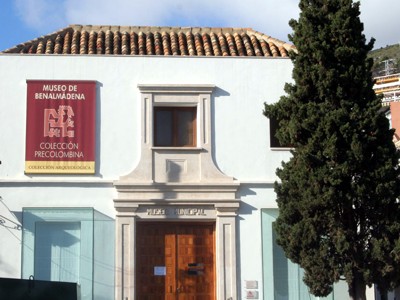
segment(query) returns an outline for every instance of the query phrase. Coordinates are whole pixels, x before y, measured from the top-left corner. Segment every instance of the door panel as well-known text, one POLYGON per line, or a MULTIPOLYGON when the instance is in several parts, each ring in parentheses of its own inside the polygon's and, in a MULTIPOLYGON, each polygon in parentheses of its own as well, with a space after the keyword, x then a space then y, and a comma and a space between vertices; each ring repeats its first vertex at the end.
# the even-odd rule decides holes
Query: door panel
POLYGON ((215 299, 214 237, 215 228, 214 224, 196 223, 143 223, 137 222, 137 269, 136 273, 137 299, 144 300, 211 300, 215 299))
POLYGON ((178 281, 178 286, 179 290, 178 297, 179 300, 189 299, 204 300, 209 300, 210 292, 214 290, 214 280, 209 280, 213 278, 214 273, 213 248, 213 233, 212 229, 205 227, 194 227, 192 228, 185 228, 183 233, 179 234, 177 238, 178 251, 177 255, 178 259, 178 264, 177 262, 179 272, 178 281))

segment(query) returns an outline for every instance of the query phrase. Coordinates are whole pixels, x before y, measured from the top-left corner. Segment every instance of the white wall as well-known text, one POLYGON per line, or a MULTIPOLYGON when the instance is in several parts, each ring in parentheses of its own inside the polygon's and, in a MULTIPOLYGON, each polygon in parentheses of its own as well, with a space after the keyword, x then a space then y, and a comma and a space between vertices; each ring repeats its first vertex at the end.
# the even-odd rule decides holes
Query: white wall
POLYGON ((137 85, 146 83, 163 84, 213 84, 217 86, 214 111, 215 115, 215 154, 218 165, 224 172, 241 180, 271 180, 275 179, 274 170, 278 162, 287 156, 279 152, 270 152, 268 148, 268 121, 262 114, 263 102, 276 102, 283 93, 284 83, 291 80, 291 61, 287 59, 229 58, 202 58, 166 57, 49 56, 1 55, 0 60, 0 75, 2 79, 0 83, 0 119, 2 131, 0 138, 0 179, 29 179, 23 173, 25 147, 26 79, 49 79, 98 80, 100 87, 97 104, 99 112, 97 116, 98 142, 100 146, 98 150, 100 169, 97 178, 113 179, 132 170, 140 158, 137 148, 140 140, 140 96, 137 85))
MULTIPOLYGON (((9 213, 8 209, 18 218, 23 207, 92 207, 104 214, 114 218, 113 198, 116 194, 111 182, 133 170, 140 158, 140 95, 137 84, 213 84, 217 87, 213 95, 212 111, 214 135, 214 146, 213 155, 217 165, 227 176, 233 176, 243 184, 239 191, 242 202, 239 219, 239 276, 241 293, 244 280, 256 280, 262 286, 261 208, 271 208, 276 207, 272 183, 276 179, 275 170, 288 155, 288 151, 270 151, 269 146, 269 126, 267 118, 262 115, 264 102, 276 102, 282 94, 285 82, 291 81, 292 62, 288 59, 237 58, 149 57, 99 56, 0 55, 0 161, 0 195, 8 208, 0 207, 0 216, 9 213), (96 80, 99 84, 97 123, 97 173, 93 176, 64 176, 24 175, 26 110, 26 81, 30 79, 96 80)), ((1 246, 0 251, 0 277, 20 277, 20 253, 21 231, 0 227, 1 246)), ((262 300, 262 289, 259 296, 262 300)))

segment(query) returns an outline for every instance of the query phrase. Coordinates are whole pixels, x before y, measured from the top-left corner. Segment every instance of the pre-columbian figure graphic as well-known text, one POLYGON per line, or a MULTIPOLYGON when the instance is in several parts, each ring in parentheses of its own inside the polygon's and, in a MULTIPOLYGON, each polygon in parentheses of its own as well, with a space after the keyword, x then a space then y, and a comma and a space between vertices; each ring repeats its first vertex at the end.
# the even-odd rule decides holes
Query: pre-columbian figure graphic
POLYGON ((74 127, 74 120, 73 122, 74 113, 72 107, 64 105, 60 105, 57 112, 56 109, 44 109, 44 136, 53 137, 74 137, 74 130, 67 130, 74 127))

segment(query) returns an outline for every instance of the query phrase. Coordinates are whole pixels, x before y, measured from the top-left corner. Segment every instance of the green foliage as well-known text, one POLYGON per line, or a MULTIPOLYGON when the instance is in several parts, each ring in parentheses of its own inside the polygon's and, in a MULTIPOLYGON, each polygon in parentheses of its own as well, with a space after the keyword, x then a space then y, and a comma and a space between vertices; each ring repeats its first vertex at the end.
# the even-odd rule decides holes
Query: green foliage
POLYGON ((365 293, 365 286, 375 283, 383 290, 391 289, 400 283, 400 270, 396 267, 400 262, 400 211, 397 199, 400 192, 399 171, 399 155, 393 143, 393 130, 389 130, 389 123, 383 114, 378 112, 381 106, 380 99, 375 96, 371 73, 372 59, 366 57, 373 46, 373 40, 367 43, 363 34, 363 26, 359 18, 359 3, 354 3, 350 0, 300 0, 301 13, 298 21, 290 20, 294 33, 290 38, 298 50, 290 54, 294 65, 293 74, 294 84, 285 85, 286 96, 282 96, 279 102, 265 106, 264 114, 268 117, 278 119, 280 127, 276 134, 281 143, 294 145, 291 159, 276 171, 281 183, 275 185, 280 213, 275 225, 278 236, 278 243, 292 261, 299 264, 305 271, 304 281, 315 296, 325 296, 331 292, 333 283, 343 278, 348 282, 351 297, 365 293))

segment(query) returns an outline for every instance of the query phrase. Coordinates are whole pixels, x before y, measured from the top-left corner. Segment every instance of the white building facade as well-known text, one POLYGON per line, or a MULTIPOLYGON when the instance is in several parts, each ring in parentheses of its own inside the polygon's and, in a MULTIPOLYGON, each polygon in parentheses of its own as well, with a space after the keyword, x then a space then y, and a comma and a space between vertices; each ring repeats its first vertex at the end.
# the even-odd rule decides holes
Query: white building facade
MULTIPOLYGON (((218 300, 255 299, 315 299, 302 282, 301 270, 285 258, 281 249, 275 244, 272 223, 278 215, 273 184, 277 179, 274 171, 289 155, 288 149, 271 148, 269 121, 262 113, 264 103, 276 102, 284 92, 284 84, 291 81, 292 64, 287 55, 292 46, 248 29, 112 27, 71 26, 58 32, 5 51, 0 56, 0 123, 0 201, 0 277, 75 282, 80 286, 81 299, 119 300, 166 299, 214 299, 218 300), (43 117, 31 112, 27 103, 33 99, 41 103, 69 104, 63 97, 62 86, 80 89, 87 81, 93 86, 93 120, 84 119, 76 110, 69 128, 89 128, 94 121, 94 132, 80 136, 79 143, 92 145, 95 157, 84 163, 89 172, 67 171, 71 164, 61 165, 55 158, 72 140, 61 142, 50 135, 38 146, 43 153, 35 153, 33 161, 27 157, 29 133, 39 130, 42 135, 43 117), (60 91, 31 94, 28 89, 32 84, 61 86, 60 91)), ((327 299, 347 299, 346 285, 338 285, 327 299)), ((368 299, 375 299, 371 290, 368 299)))

